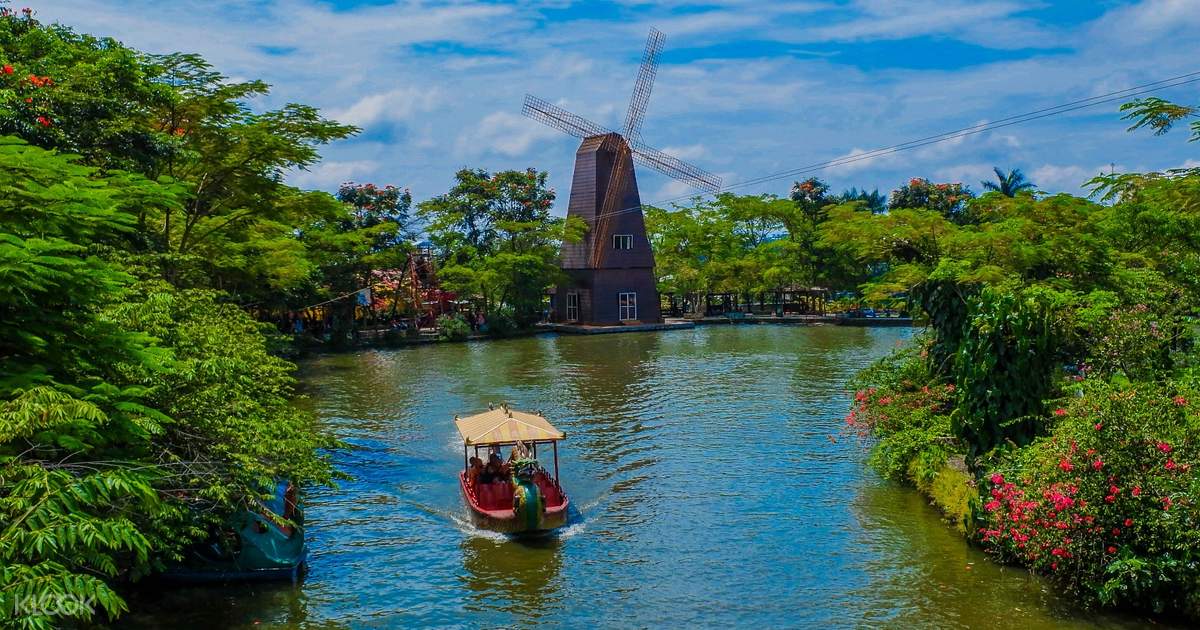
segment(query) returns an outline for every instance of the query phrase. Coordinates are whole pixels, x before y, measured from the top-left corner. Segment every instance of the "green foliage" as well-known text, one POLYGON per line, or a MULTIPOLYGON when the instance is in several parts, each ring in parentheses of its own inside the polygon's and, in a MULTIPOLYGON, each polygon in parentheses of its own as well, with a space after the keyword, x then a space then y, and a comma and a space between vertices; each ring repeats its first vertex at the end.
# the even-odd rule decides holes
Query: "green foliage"
POLYGON ((427 231, 444 265, 439 275, 445 289, 476 299, 480 308, 488 313, 502 311, 509 312, 517 326, 527 326, 541 319, 545 291, 559 280, 558 245, 565 241, 579 241, 586 227, 576 218, 563 221, 548 214, 556 194, 546 186, 546 173, 530 169, 523 171, 504 171, 492 174, 482 170, 463 169, 457 173, 455 186, 447 193, 419 204, 419 214, 427 223, 427 231))
POLYGON ((972 457, 1008 442, 1024 446, 1038 434, 1040 417, 1044 410, 1044 401, 1053 391, 1053 377, 1058 357, 1054 331, 1045 307, 1033 300, 987 288, 970 302, 969 317, 955 360, 954 376, 958 391, 957 407, 953 415, 953 430, 965 442, 972 457))
POLYGON ((500 309, 490 313, 486 320, 487 334, 492 337, 501 338, 509 337, 518 331, 520 327, 510 311, 506 309, 500 309))
MULTIPOLYGON (((973 511, 979 539, 1001 561, 1022 564, 1048 576, 1082 601, 1200 617, 1200 558, 1196 557, 1200 490, 1195 439, 1200 421, 1193 409, 1198 390, 1195 314, 1200 308, 1200 240, 1200 169, 1179 169, 1165 173, 1113 174, 1093 179, 1095 194, 1106 206, 1066 195, 989 194, 966 204, 968 220, 950 220, 934 210, 895 210, 882 217, 833 207, 822 239, 885 271, 863 287, 868 294, 905 289, 930 317, 932 335, 919 343, 920 355, 902 352, 864 371, 849 420, 874 441, 871 463, 888 477, 910 481, 956 514, 973 511), (925 406, 917 387, 935 388, 937 378, 953 377, 954 395, 941 407, 925 406), (961 501, 966 473, 975 472, 982 501, 961 501), (956 477, 952 464, 960 453, 972 469, 956 477)), ((1195 109, 1148 98, 1123 107, 1135 126, 1165 132, 1176 122, 1195 117, 1195 109)), ((1018 178, 998 172, 1000 193, 1018 178)))
POLYGON ((107 581, 137 579, 174 557, 225 516, 258 497, 279 478, 312 485, 332 482, 333 470, 317 450, 334 444, 312 427, 312 418, 291 407, 291 366, 269 355, 260 326, 236 306, 221 303, 213 291, 177 291, 164 283, 136 286, 117 261, 136 222, 134 203, 171 207, 178 189, 122 173, 101 174, 69 157, 32 147, 11 137, 0 140, 0 219, 0 324, 11 332, 0 343, 0 507, 0 609, 15 626, 54 627, 71 618, 87 622, 95 610, 114 616, 126 608, 107 581))
MULTIPOLYGON (((674 206, 671 210, 649 207, 645 209, 648 236, 654 249, 660 290, 673 293, 718 292, 753 293, 797 286, 851 287, 865 278, 867 270, 850 256, 838 252, 835 245, 822 242, 820 228, 827 220, 835 199, 827 195, 827 186, 818 179, 795 183, 792 200, 778 198, 772 195, 738 195, 723 193, 708 201, 698 201, 689 206, 674 206)), ((865 208, 861 202, 846 206, 849 212, 860 212, 865 208)))
POLYGON ((450 341, 464 341, 469 337, 471 330, 470 326, 461 316, 455 315, 442 315, 437 318, 436 323, 438 330, 438 335, 440 339, 450 341))

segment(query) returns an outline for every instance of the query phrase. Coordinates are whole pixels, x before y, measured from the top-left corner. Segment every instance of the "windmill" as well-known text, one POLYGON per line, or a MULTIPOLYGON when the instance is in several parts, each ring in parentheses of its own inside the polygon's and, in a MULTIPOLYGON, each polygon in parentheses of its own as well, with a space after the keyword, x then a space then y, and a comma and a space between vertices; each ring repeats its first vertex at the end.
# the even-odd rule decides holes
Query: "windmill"
POLYGON ((577 216, 589 226, 582 242, 564 244, 561 265, 570 281, 556 288, 553 308, 557 321, 613 324, 631 321, 660 321, 653 255, 646 235, 633 162, 652 168, 709 194, 720 191, 720 178, 643 143, 641 136, 641 126, 650 97, 665 36, 657 29, 651 29, 621 134, 532 95, 526 95, 522 114, 583 140, 577 152, 567 216, 577 216))

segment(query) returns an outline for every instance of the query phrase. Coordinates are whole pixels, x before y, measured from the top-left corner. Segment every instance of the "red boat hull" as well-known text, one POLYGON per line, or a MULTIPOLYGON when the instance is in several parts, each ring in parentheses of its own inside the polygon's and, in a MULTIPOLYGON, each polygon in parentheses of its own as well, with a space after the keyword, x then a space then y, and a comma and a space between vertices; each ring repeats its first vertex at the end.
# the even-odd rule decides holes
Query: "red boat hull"
POLYGON ((470 511, 475 525, 482 528, 511 534, 530 533, 550 530, 562 527, 566 524, 569 499, 554 480, 547 479, 539 480, 538 484, 545 502, 545 508, 536 528, 529 528, 523 521, 518 519, 512 507, 512 489, 508 482, 481 485, 478 489, 470 487, 465 471, 459 474, 461 489, 470 511))

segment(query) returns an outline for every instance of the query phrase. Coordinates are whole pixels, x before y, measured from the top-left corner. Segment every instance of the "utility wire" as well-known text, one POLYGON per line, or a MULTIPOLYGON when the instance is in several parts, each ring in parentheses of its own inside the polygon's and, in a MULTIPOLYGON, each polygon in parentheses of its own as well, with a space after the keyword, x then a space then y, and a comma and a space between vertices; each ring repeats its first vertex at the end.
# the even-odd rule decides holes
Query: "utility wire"
MULTIPOLYGON (((816 163, 811 165, 754 178, 726 186, 722 191, 788 178, 860 161, 871 159, 1019 124, 1075 111, 1111 102, 1175 87, 1200 82, 1200 70, 1161 80, 1000 119, 901 143, 858 154, 816 163)), ((688 194, 601 214, 591 219, 584 219, 589 223, 599 218, 637 211, 647 205, 657 206, 685 199, 702 198, 707 194, 688 194)))

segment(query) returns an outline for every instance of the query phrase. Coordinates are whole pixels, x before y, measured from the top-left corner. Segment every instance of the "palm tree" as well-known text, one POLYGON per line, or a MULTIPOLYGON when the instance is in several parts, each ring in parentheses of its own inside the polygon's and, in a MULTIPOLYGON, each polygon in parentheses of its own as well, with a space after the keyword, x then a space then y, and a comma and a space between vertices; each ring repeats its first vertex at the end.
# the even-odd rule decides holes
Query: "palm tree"
POLYGON ((1027 181, 1023 173, 1018 169, 1012 169, 1007 175, 997 167, 993 167, 998 182, 986 181, 981 182, 982 186, 985 190, 999 192, 1008 197, 1015 197, 1017 193, 1023 190, 1033 190, 1036 186, 1031 182, 1027 181))
POLYGON ((841 194, 838 199, 841 203, 856 201, 861 201, 865 203, 865 208, 874 214, 881 214, 885 212, 887 208, 887 196, 881 193, 876 189, 870 193, 864 189, 860 191, 856 187, 852 187, 841 194))

